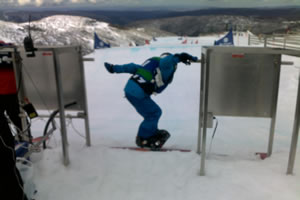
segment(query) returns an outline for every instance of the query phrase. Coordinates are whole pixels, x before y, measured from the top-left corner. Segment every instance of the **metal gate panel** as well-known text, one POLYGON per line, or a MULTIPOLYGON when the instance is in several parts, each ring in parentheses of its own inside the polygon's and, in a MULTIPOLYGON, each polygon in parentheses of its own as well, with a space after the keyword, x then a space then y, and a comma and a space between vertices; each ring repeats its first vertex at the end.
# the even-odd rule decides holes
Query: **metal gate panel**
POLYGON ((229 53, 221 52, 211 52, 208 57, 210 66, 209 89, 208 112, 212 112, 214 115, 233 116, 262 117, 271 117, 272 113, 272 103, 276 92, 274 86, 278 82, 280 67, 279 62, 280 64, 281 55, 275 54, 269 54, 249 53, 241 51, 241 53, 231 53, 229 48, 229 53))
POLYGON ((58 108, 55 72, 55 64, 60 68, 62 79, 62 90, 65 104, 76 101, 78 104, 68 109, 75 110, 84 110, 84 97, 85 99, 84 79, 82 71, 81 54, 78 47, 54 47, 52 48, 39 48, 35 57, 27 57, 24 50, 19 51, 23 60, 22 73, 25 94, 37 109, 46 110, 55 110, 58 108))

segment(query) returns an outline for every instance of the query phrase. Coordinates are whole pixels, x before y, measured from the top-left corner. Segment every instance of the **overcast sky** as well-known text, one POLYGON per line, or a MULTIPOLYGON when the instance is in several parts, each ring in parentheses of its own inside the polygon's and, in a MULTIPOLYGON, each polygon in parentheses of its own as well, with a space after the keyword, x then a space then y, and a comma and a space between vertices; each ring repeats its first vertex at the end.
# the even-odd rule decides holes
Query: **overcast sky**
POLYGON ((294 6, 292 5, 300 6, 300 0, 0 0, 0 7, 11 5, 18 6, 30 5, 43 6, 49 6, 53 4, 68 6, 80 6, 84 5, 96 7, 111 6, 118 6, 116 5, 132 7, 143 6, 147 7, 148 6, 156 6, 154 7, 160 6, 164 7, 167 6, 181 6, 181 5, 197 7, 262 7, 269 6, 267 7, 274 6, 294 6))

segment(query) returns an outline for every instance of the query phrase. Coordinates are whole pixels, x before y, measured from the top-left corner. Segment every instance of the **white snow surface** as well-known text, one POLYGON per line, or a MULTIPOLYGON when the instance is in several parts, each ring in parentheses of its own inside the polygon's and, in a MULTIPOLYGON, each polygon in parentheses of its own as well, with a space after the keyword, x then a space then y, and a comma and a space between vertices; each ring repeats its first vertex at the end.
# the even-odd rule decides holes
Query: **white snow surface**
MULTIPOLYGON (((130 75, 126 74, 109 74, 105 69, 103 63, 123 64, 133 62, 141 65, 148 57, 157 56, 164 52, 177 53, 185 52, 200 57, 202 45, 210 45, 221 36, 208 36, 196 38, 188 38, 188 44, 181 44, 177 37, 161 38, 147 46, 127 48, 122 47, 98 50, 88 56, 95 58, 95 62, 85 62, 85 69, 92 147, 85 146, 84 127, 82 120, 73 120, 68 122, 68 137, 69 143, 70 165, 65 167, 62 160, 62 151, 60 134, 57 130, 48 144, 50 148, 42 152, 33 154, 31 158, 33 163, 33 179, 38 189, 36 200, 125 200, 249 200, 300 200, 300 159, 296 159, 293 175, 286 175, 289 151, 294 117, 300 62, 299 58, 284 56, 283 60, 294 61, 294 66, 282 66, 273 155, 263 161, 254 154, 257 152, 266 152, 269 134, 270 119, 256 118, 217 117, 219 123, 216 134, 206 161, 206 176, 199 176, 201 156, 196 153, 197 143, 200 81, 200 63, 194 63, 189 66, 180 63, 172 84, 162 94, 152 97, 164 111, 159 123, 159 128, 168 130, 172 136, 164 146, 168 148, 180 148, 193 150, 189 152, 141 152, 109 148, 115 146, 135 146, 135 138, 138 127, 142 119, 124 97, 123 89, 130 75), (194 44, 197 39, 200 44, 194 44)), ((32 131, 35 136, 41 136, 46 121, 35 120, 32 125, 32 131)), ((241 45, 247 45, 247 36, 234 39, 241 45)), ((207 148, 208 152, 213 129, 208 129, 207 148)))

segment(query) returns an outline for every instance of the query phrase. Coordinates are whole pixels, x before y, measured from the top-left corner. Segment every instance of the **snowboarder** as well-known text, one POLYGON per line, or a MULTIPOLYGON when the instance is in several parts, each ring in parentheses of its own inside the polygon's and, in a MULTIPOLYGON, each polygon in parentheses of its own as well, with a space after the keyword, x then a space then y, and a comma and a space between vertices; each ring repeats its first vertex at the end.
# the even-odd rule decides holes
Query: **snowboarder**
POLYGON ((124 90, 125 92, 125 96, 129 102, 133 105, 136 110, 144 119, 140 125, 136 139, 136 145, 143 148, 145 147, 153 149, 161 148, 170 136, 170 134, 165 130, 158 130, 158 122, 162 112, 161 108, 152 100, 151 95, 154 94, 160 93, 172 82, 175 71, 179 62, 189 65, 191 61, 197 61, 198 58, 187 53, 174 54, 168 53, 164 53, 159 57, 153 57, 148 59, 141 65, 132 63, 121 65, 116 65, 105 62, 104 65, 108 72, 113 73, 128 73, 133 74, 127 83, 124 90))

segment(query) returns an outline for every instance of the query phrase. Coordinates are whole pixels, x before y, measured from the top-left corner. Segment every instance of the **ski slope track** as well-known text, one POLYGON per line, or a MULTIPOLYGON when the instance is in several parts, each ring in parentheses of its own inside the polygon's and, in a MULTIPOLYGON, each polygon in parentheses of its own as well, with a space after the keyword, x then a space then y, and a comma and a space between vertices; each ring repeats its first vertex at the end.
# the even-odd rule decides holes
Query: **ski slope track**
MULTIPOLYGON (((107 49, 97 50, 85 57, 95 58, 95 62, 85 62, 85 72, 92 143, 92 147, 86 147, 84 138, 79 135, 84 135, 84 126, 83 121, 74 119, 68 122, 68 132, 70 164, 67 168, 62 164, 61 140, 59 132, 55 132, 49 143, 49 149, 32 155, 33 169, 33 180, 37 186, 37 200, 100 200, 118 200, 122 199, 131 200, 228 200, 300 200, 300 155, 298 150, 294 171, 294 175, 286 175, 287 164, 294 117, 300 62, 299 58, 284 56, 282 60, 295 62, 293 66, 283 66, 281 72, 279 96, 273 153, 271 157, 262 161, 254 152, 266 152, 270 125, 270 119, 258 118, 217 117, 219 125, 206 161, 206 176, 199 176, 200 166, 200 156, 196 152, 197 144, 200 76, 200 63, 193 63, 189 66, 180 63, 177 70, 172 83, 163 93, 152 97, 162 109, 163 113, 158 128, 169 130, 171 137, 164 146, 167 148, 190 149, 192 152, 142 152, 109 148, 115 146, 135 146, 135 139, 138 127, 142 119, 124 97, 123 89, 130 75, 126 74, 109 74, 104 67, 104 62, 110 62, 114 64, 123 64, 133 62, 140 64, 150 57, 159 55, 164 52, 176 53, 185 52, 200 57, 202 45, 211 45, 221 35, 203 37, 187 38, 188 43, 184 44, 176 37, 169 37, 161 38, 147 46, 135 47, 118 47, 107 49)), ((45 122, 41 120, 33 120, 32 131, 35 136, 41 136, 45 122)), ((235 39, 235 44, 247 45, 247 36, 245 35, 235 39)), ((209 147, 213 129, 208 129, 207 143, 209 147)), ((108 24, 98 24, 103 30, 107 30, 108 24)), ((68 24, 76 29, 79 24, 68 24)))

